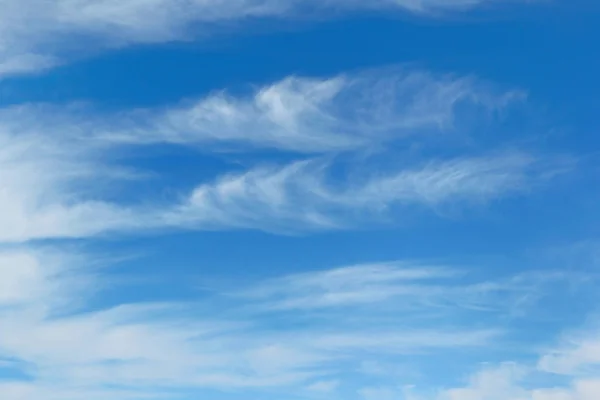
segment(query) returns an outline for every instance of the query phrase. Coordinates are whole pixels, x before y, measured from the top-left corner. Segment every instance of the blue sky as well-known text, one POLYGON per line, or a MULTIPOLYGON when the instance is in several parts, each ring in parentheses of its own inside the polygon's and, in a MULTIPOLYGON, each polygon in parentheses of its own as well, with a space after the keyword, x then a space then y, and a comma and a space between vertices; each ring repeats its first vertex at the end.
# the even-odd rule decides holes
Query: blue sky
POLYGON ((596 52, 600 6, 590 1, 460 0, 227 0, 0 0, 0 397, 4 400, 154 399, 175 400, 595 400, 600 398, 599 238, 598 131, 600 55, 596 52))

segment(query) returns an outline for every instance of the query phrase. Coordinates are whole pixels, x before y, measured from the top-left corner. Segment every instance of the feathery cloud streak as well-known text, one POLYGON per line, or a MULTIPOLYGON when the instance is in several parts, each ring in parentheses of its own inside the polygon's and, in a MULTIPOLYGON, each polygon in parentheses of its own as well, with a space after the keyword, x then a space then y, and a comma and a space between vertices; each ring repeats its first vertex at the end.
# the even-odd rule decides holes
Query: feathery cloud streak
POLYGON ((214 26, 258 18, 291 18, 315 12, 319 13, 344 10, 367 9, 403 10, 423 14, 446 10, 457 10, 494 2, 498 0, 387 0, 359 1, 329 0, 325 1, 303 0, 280 1, 276 0, 145 0, 59 0, 55 1, 35 0, 1 0, 0 5, 0 76, 41 70, 62 62, 63 56, 91 46, 98 49, 120 47, 141 43, 155 43, 185 40, 198 31, 202 34, 209 33, 214 26), (73 37, 79 38, 79 49, 73 47, 73 37))
POLYGON ((333 228, 345 225, 350 214, 359 218, 377 215, 392 207, 420 204, 434 207, 453 201, 485 201, 529 188, 529 183, 537 180, 539 169, 535 159, 525 154, 484 155, 435 160, 417 165, 398 165, 384 173, 369 172, 378 166, 367 161, 363 171, 350 173, 341 180, 331 180, 332 161, 340 151, 364 152, 383 143, 435 139, 433 135, 474 115, 504 107, 520 96, 518 92, 496 92, 472 79, 455 78, 416 71, 381 70, 368 73, 324 79, 289 78, 259 90, 253 95, 237 98, 222 94, 214 94, 188 107, 177 106, 163 111, 140 110, 111 115, 99 115, 83 107, 50 108, 42 106, 16 106, 0 111, 1 223, 0 241, 10 242, 53 237, 85 237, 110 231, 181 226, 205 229, 234 228, 275 229, 333 228), (240 152, 250 152, 260 148, 325 155, 324 159, 305 159, 281 166, 258 166, 240 174, 229 174, 201 185, 189 195, 160 206, 144 199, 123 202, 107 199, 104 183, 135 178, 136 171, 127 170, 127 160, 114 157, 118 151, 165 143, 209 149, 236 148, 240 152), (456 108, 458 103, 462 108, 458 122, 456 108))
POLYGON ((300 153, 328 153, 361 149, 399 140, 435 139, 442 132, 455 132, 460 128, 471 129, 470 120, 483 117, 494 120, 496 111, 503 111, 519 104, 527 96, 520 90, 501 90, 488 83, 472 77, 462 77, 398 67, 390 67, 325 78, 289 77, 246 94, 233 95, 223 91, 210 94, 201 99, 159 109, 141 109, 115 114, 96 114, 92 108, 78 107, 60 109, 38 106, 4 111, 5 125, 27 131, 49 130, 63 136, 67 132, 80 139, 94 140, 109 145, 168 143, 196 146, 212 150, 236 148, 245 151, 256 149, 272 149, 300 153))
POLYGON ((189 388, 244 388, 248 391, 267 388, 310 392, 320 381, 336 379, 350 368, 358 368, 363 360, 378 354, 396 358, 418 353, 420 357, 455 349, 482 348, 492 340, 500 340, 500 330, 482 330, 461 317, 462 324, 450 323, 460 316, 476 314, 503 315, 510 311, 510 292, 517 293, 522 289, 505 284, 508 295, 498 298, 492 291, 478 290, 478 299, 490 306, 487 311, 472 308, 459 301, 474 283, 479 287, 494 288, 493 282, 473 282, 466 285, 455 279, 457 271, 405 262, 360 265, 276 278, 280 289, 297 295, 324 298, 331 295, 331 290, 354 288, 354 295, 338 298, 337 305, 344 303, 352 312, 339 313, 332 308, 319 318, 305 319, 306 314, 295 309, 278 309, 279 300, 273 298, 273 307, 265 308, 264 298, 257 298, 255 293, 263 293, 273 282, 257 283, 251 287, 238 288, 236 296, 210 298, 211 304, 220 304, 218 313, 204 308, 201 302, 177 302, 169 304, 136 303, 112 303, 89 308, 90 300, 99 286, 107 287, 102 274, 85 263, 85 258, 30 248, 0 251, 0 272, 7 287, 19 288, 18 292, 5 292, 0 301, 0 355, 3 365, 28 376, 28 380, 10 379, 0 384, 7 400, 34 400, 46 393, 50 399, 113 396, 120 398, 141 398, 152 393, 157 398, 176 398, 174 391, 189 388), (368 298, 373 285, 397 289, 399 293, 431 292, 428 296, 454 298, 443 307, 425 302, 409 304, 390 297, 372 298, 370 302, 356 302, 357 298, 368 298), (291 325, 289 329, 262 315, 275 311, 291 325), (354 282, 363 279, 371 284, 360 289, 354 282), (361 318, 360 325, 348 315, 361 318))
POLYGON ((539 178, 539 165, 529 156, 509 153, 505 155, 427 163, 423 166, 376 174, 349 176, 339 183, 327 176, 328 165, 315 161, 301 161, 278 169, 261 168, 239 175, 225 177, 216 182, 198 187, 184 204, 168 214, 168 219, 178 224, 250 228, 261 227, 277 229, 293 229, 298 226, 318 228, 336 228, 362 220, 376 219, 391 210, 418 205, 435 208, 452 202, 465 203, 482 203, 494 198, 528 190, 531 184, 539 178))

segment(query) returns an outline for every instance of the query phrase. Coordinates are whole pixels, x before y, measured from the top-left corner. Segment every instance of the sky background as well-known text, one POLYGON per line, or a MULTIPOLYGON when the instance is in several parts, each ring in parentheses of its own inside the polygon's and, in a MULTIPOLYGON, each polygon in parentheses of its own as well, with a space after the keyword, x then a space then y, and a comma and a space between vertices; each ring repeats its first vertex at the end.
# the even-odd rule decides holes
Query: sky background
POLYGON ((600 398, 600 229, 599 50, 600 3, 589 0, 226 0, 0 0, 0 397, 4 400, 198 400, 595 400, 600 398))

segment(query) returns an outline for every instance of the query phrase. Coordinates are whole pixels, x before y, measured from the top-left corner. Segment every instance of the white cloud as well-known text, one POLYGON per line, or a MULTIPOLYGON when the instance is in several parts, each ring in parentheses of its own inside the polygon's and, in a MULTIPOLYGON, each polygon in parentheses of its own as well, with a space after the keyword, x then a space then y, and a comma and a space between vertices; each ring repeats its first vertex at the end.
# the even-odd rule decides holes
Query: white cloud
POLYGON ((447 390, 439 396, 440 400, 478 400, 482 399, 493 400, 527 400, 528 393, 522 388, 516 385, 522 378, 524 373, 518 366, 511 364, 507 364, 495 369, 490 369, 479 372, 471 378, 468 387, 447 390))
POLYGON ((592 374, 600 375, 600 331, 596 329, 591 329, 584 333, 576 335, 572 334, 566 337, 561 346, 545 354, 539 361, 538 368, 545 371, 558 374, 573 375, 588 375, 592 374))
POLYGON ((600 377, 593 379, 573 379, 570 384, 564 386, 546 387, 529 383, 527 379, 531 377, 532 371, 514 364, 508 364, 495 369, 491 368, 479 372, 472 377, 470 383, 467 387, 447 390, 442 392, 437 396, 435 400, 594 400, 600 396, 600 377))
MULTIPOLYGON (((85 266, 86 259, 24 248, 0 251, 0 272, 9 285, 19 285, 18 296, 8 295, 0 298, 0 358, 15 360, 12 367, 25 373, 31 378, 25 382, 8 380, 0 383, 4 400, 36 400, 45 392, 53 399, 100 398, 104 395, 116 399, 143 398, 151 393, 160 398, 172 398, 171 390, 207 388, 257 390, 263 388, 296 388, 314 392, 333 391, 349 365, 360 365, 364 356, 400 357, 417 351, 421 354, 459 348, 482 348, 498 337, 499 332, 479 330, 467 324, 453 328, 406 322, 397 309, 384 323, 371 322, 369 326, 350 324, 340 315, 333 313, 324 320, 314 319, 298 328, 303 316, 294 310, 284 315, 294 329, 278 327, 278 321, 262 318, 247 308, 248 299, 233 303, 214 298, 210 302, 222 304, 213 312, 202 311, 195 302, 164 304, 95 303, 92 309, 89 302, 106 283, 100 280, 99 271, 85 266)), ((381 280, 402 276, 402 269, 395 274, 383 273, 381 280)), ((356 309, 357 314, 368 315, 370 310, 356 309)), ((433 311, 422 305, 420 311, 426 314, 433 311)), ((339 275, 340 269, 322 274, 339 275)), ((357 271, 348 271, 356 276, 357 271)))
POLYGON ((0 242, 53 237, 79 237, 98 233, 117 225, 128 219, 128 211, 117 206, 92 197, 95 193, 94 186, 108 180, 113 180, 116 176, 108 165, 104 165, 100 155, 85 146, 80 138, 40 131, 30 132, 20 130, 20 120, 33 117, 27 110, 11 109, 2 111, 0 118, 0 210, 0 242))
MULTIPOLYGON (((304 393, 308 396, 320 396, 353 386, 356 373, 372 377, 373 371, 361 372, 368 360, 385 360, 386 365, 400 365, 410 359, 414 371, 420 359, 437 360, 448 352, 476 350, 482 359, 503 340, 503 332, 488 324, 481 330, 481 319, 486 313, 494 317, 509 316, 514 295, 536 286, 535 282, 524 286, 520 277, 480 282, 454 269, 407 262, 376 263, 351 266, 275 278, 235 289, 233 297, 215 294, 208 298, 167 303, 126 303, 99 296, 104 288, 109 288, 112 276, 82 255, 71 255, 45 248, 18 247, 0 250, 0 350, 1 368, 9 368, 29 376, 26 381, 6 377, 0 384, 4 400, 103 398, 126 399, 155 398, 172 399, 183 390, 192 390, 197 394, 208 388, 220 390, 243 389, 245 393, 304 393), (315 298, 310 307, 280 307, 282 300, 315 298), (389 291, 394 288, 402 288, 406 297, 368 297, 374 290, 389 291), (325 300, 341 293, 354 292, 332 305, 325 300), (474 300, 488 307, 480 308, 469 307, 474 300), (432 301, 405 301, 418 296, 432 301)), ((565 400, 591 400, 599 387, 592 376, 574 379, 572 387, 532 389, 526 385, 532 369, 510 364, 497 370, 489 369, 473 377, 468 386, 440 392, 434 400, 565 400)), ((391 399, 422 399, 408 396, 409 391, 383 388, 362 390, 364 396, 389 395, 391 399)), ((383 375, 388 382, 402 376, 383 375)), ((532 280, 546 279, 532 275, 532 280)))
POLYGON ((320 12, 359 9, 396 9, 422 13, 438 10, 462 9, 481 4, 491 3, 496 0, 392 0, 362 1, 332 0, 325 1, 303 0, 153 0, 63 0, 50 1, 40 0, 1 0, 0 7, 3 11, 0 15, 0 75, 34 71, 54 64, 56 56, 96 46, 98 50, 108 47, 119 47, 139 43, 156 43, 188 39, 195 30, 203 34, 211 30, 215 24, 227 24, 248 19, 265 17, 288 18, 314 11, 320 12))
MULTIPOLYGON (((116 145, 135 145, 157 143, 171 143, 219 150, 232 148, 242 150, 267 148, 300 153, 326 153, 371 148, 383 143, 405 139, 424 141, 439 138, 441 132, 456 131, 464 126, 469 129, 469 120, 506 107, 524 99, 525 94, 517 90, 500 91, 486 83, 470 77, 458 77, 396 67, 379 69, 325 78, 289 77, 246 94, 234 96, 224 91, 210 94, 200 99, 161 109, 144 109, 110 115, 94 115, 90 109, 87 116, 83 108, 71 110, 38 108, 30 110, 41 121, 51 120, 55 125, 54 130, 73 132, 86 127, 86 135, 100 142, 116 145)), ((35 122, 26 122, 27 129, 39 129, 35 122)))
MULTIPOLYGON (((243 293, 244 297, 264 301, 274 310, 299 309, 312 309, 351 306, 365 304, 385 302, 393 298, 404 297, 418 303, 423 297, 430 298, 434 296, 444 289, 439 286, 440 281, 444 282, 455 275, 454 271, 438 268, 420 266, 407 263, 379 263, 346 267, 324 271, 310 272, 285 277, 266 282, 262 285, 254 288, 251 292, 243 293)), ((403 306, 409 308, 408 302, 403 302, 403 306)))
POLYGON ((343 150, 366 153, 386 141, 436 140, 428 135, 459 124, 470 114, 461 113, 458 124, 455 109, 458 103, 473 105, 472 113, 503 107, 520 95, 516 92, 495 93, 484 85, 470 79, 388 69, 326 79, 289 78, 259 90, 252 96, 234 97, 216 93, 190 106, 179 106, 162 110, 140 110, 108 115, 77 105, 58 107, 27 105, 0 109, 0 242, 16 242, 34 239, 86 237, 111 232, 164 227, 281 229, 336 228, 363 218, 380 217, 385 209, 420 204, 436 207, 455 201, 485 201, 526 189, 537 179, 538 164, 527 155, 511 154, 433 161, 414 166, 401 165, 376 173, 368 171, 383 168, 367 161, 361 165, 365 170, 352 172, 340 180, 331 180, 332 156, 343 150), (128 171, 126 153, 131 150, 144 151, 144 144, 170 143, 218 150, 233 147, 239 151, 250 152, 257 148, 272 148, 303 153, 324 153, 330 161, 311 159, 297 161, 282 167, 257 167, 239 175, 224 175, 214 182, 200 185, 186 200, 173 199, 171 204, 154 204, 146 199, 134 198, 124 201, 106 190, 118 181, 127 186, 138 171, 128 171))
POLYGON ((309 385, 307 388, 310 391, 320 393, 330 393, 335 391, 338 387, 340 383, 339 381, 335 380, 331 380, 327 381, 319 381, 309 385))
POLYGON ((523 97, 522 92, 512 91, 498 93, 475 79, 436 75, 418 71, 404 71, 397 69, 383 69, 352 75, 343 75, 327 79, 291 77, 261 89, 251 97, 233 98, 224 93, 213 95, 192 104, 169 110, 150 122, 155 128, 136 137, 128 136, 130 140, 153 140, 202 144, 218 141, 304 152, 338 151, 359 148, 412 135, 443 131, 454 126, 456 106, 470 107, 474 115, 483 110, 501 108, 523 97))
MULTIPOLYGON (((330 164, 319 161, 301 161, 279 168, 260 168, 238 175, 225 176, 214 183, 202 185, 195 189, 187 201, 166 218, 175 224, 191 226, 253 228, 259 227, 269 230, 295 230, 299 227, 316 228, 337 228, 360 221, 377 219, 389 211, 421 205, 434 208, 459 202, 467 204, 483 203, 501 197, 530 190, 540 176, 537 171, 543 166, 527 155, 506 153, 502 155, 476 158, 462 158, 454 160, 428 163, 421 166, 380 173, 351 173, 342 180, 333 180, 330 175, 330 164)), ((370 166, 367 162, 366 169, 377 170, 377 166, 370 166)))
POLYGON ((598 367, 600 360, 597 350, 597 331, 586 332, 586 337, 595 338, 590 341, 570 345, 567 349, 555 350, 541 356, 536 366, 511 362, 495 366, 487 366, 472 375, 468 380, 468 384, 463 387, 438 390, 435 394, 420 394, 418 389, 397 389, 392 387, 376 388, 366 388, 361 392, 366 400, 373 398, 372 393, 386 393, 389 399, 398 400, 594 400, 600 398, 600 371, 598 367), (544 384, 539 382, 557 381, 553 379, 547 379, 549 374, 567 374, 569 379, 561 384, 544 384))
POLYGON ((365 400, 385 399, 394 400, 596 400, 600 394, 600 378, 590 379, 575 379, 567 385, 547 386, 532 384, 531 379, 534 372, 530 369, 511 362, 497 367, 487 367, 473 375, 466 386, 449 389, 440 390, 435 394, 422 394, 416 389, 408 387, 403 388, 391 387, 364 388, 359 392, 365 400))

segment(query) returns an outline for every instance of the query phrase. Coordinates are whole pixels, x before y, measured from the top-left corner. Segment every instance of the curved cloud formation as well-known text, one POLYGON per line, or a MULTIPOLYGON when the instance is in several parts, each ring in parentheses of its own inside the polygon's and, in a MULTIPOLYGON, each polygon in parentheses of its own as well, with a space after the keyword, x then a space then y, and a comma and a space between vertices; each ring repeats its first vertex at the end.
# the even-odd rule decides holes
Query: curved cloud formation
POLYGON ((412 70, 385 69, 324 79, 291 77, 238 97, 222 93, 210 94, 198 101, 152 110, 133 110, 107 115, 81 106, 55 107, 28 105, 0 109, 0 185, 0 225, 7 227, 0 232, 0 241, 14 242, 57 237, 86 237, 113 231, 171 227, 203 229, 241 228, 271 230, 328 229, 339 228, 372 218, 388 217, 385 212, 420 205, 433 208, 454 203, 478 203, 521 192, 548 173, 547 162, 525 154, 508 151, 497 153, 465 155, 387 165, 383 173, 376 157, 364 157, 368 153, 380 154, 384 144, 406 146, 418 142, 425 144, 437 141, 446 132, 467 134, 468 121, 518 103, 524 95, 517 91, 497 91, 476 79, 447 76, 412 70), (258 164, 240 173, 230 172, 204 181, 165 204, 156 204, 143 198, 135 198, 122 201, 108 198, 106 188, 115 184, 134 185, 143 172, 130 169, 126 157, 115 157, 117 153, 142 152, 149 146, 158 144, 190 147, 201 151, 253 153, 259 150, 279 151, 295 157, 286 163, 258 164), (334 179, 337 158, 345 154, 358 155, 353 169, 334 179))
MULTIPOLYGON (((361 366, 361 359, 378 356, 399 362, 409 357, 417 362, 435 354, 473 349, 483 352, 492 342, 504 341, 503 330, 490 323, 487 329, 480 329, 476 320, 484 318, 501 318, 509 314, 523 294, 544 286, 546 275, 500 278, 495 281, 480 281, 456 269, 406 261, 346 266, 279 277, 246 285, 232 284, 226 294, 216 293, 199 301, 179 301, 172 303, 129 302, 123 301, 95 304, 92 300, 99 290, 111 288, 116 282, 88 264, 87 257, 28 247, 0 251, 0 327, 0 369, 19 372, 29 379, 0 381, 3 398, 10 400, 130 398, 158 398, 173 399, 186 388, 203 389, 242 389, 247 393, 267 389, 283 395, 292 391, 310 398, 311 392, 335 388, 335 381, 350 368, 365 374, 375 373, 374 367, 361 366), (468 317, 476 317, 458 325, 454 321, 468 317), (310 313, 319 311, 320 318, 310 313)), ((481 399, 467 393, 491 389, 477 386, 451 400, 481 399)), ((554 281, 563 283, 564 275, 554 281)))
POLYGON ((179 224, 192 226, 257 228, 293 230, 299 226, 318 228, 340 228, 369 216, 374 217, 387 210, 418 205, 433 207, 456 202, 470 204, 484 202, 497 197, 506 196, 526 190, 535 181, 540 178, 536 161, 520 154, 453 160, 439 163, 430 163, 419 168, 404 169, 368 176, 346 176, 344 183, 334 182, 327 178, 328 165, 318 162, 304 161, 288 165, 280 169, 260 168, 243 174, 224 177, 214 183, 202 185, 195 189, 187 201, 167 217, 179 224))

